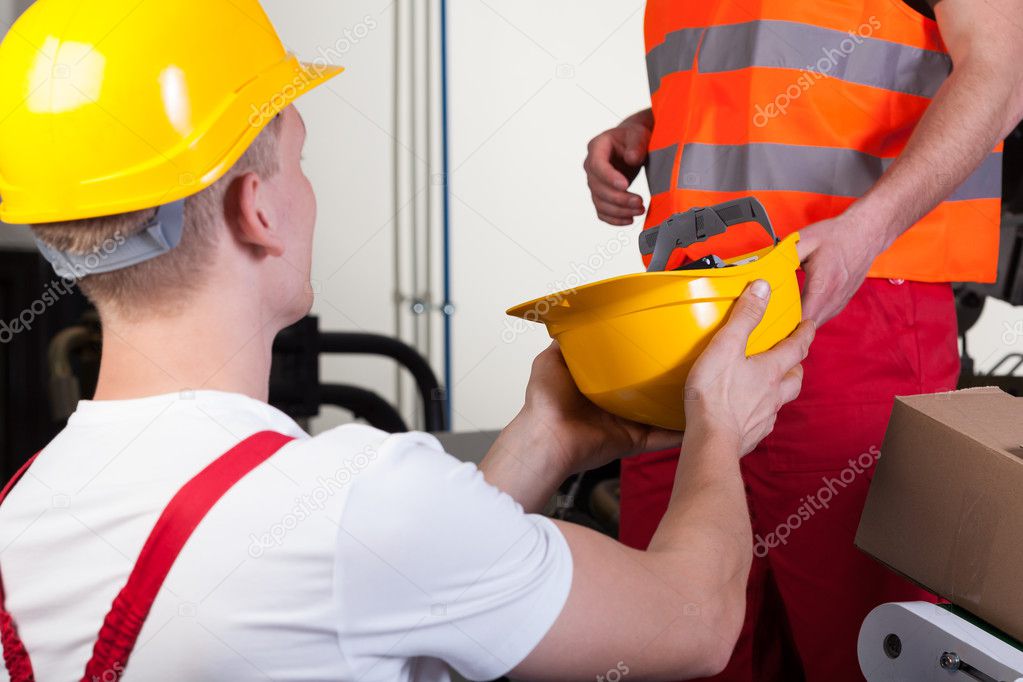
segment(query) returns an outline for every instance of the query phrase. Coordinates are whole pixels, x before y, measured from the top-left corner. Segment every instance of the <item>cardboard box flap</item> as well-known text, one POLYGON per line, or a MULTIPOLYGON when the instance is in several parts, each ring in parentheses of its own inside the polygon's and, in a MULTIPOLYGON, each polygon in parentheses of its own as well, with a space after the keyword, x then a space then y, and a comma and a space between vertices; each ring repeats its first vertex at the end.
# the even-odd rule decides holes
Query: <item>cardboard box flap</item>
POLYGON ((945 428, 950 429, 992 449, 1004 452, 1018 459, 1023 458, 1023 400, 1009 395, 996 388, 986 387, 947 393, 899 397, 895 399, 929 417, 945 428))

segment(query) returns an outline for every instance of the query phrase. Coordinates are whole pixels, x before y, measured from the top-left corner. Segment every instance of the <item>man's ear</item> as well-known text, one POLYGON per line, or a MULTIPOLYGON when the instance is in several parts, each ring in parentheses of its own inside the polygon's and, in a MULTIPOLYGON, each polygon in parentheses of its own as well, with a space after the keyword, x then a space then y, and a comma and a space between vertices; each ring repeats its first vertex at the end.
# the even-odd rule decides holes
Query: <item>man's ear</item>
POLYGON ((266 188, 258 174, 250 172, 237 177, 231 184, 226 194, 225 206, 227 222, 239 241, 263 251, 272 256, 282 256, 285 249, 283 240, 280 238, 274 216, 268 210, 266 188))

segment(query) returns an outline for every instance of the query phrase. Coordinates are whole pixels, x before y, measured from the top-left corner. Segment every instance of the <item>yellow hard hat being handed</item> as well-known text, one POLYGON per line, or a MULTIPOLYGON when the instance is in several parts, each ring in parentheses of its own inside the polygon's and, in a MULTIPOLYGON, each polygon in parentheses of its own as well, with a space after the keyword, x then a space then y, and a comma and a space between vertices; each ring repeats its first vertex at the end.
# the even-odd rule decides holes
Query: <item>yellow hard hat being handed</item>
POLYGON ((801 319, 801 298, 796 272, 800 264, 797 250, 798 232, 778 242, 763 206, 751 196, 709 208, 696 208, 673 216, 661 226, 645 231, 640 238, 641 253, 651 259, 648 272, 613 278, 548 295, 512 308, 507 314, 546 325, 550 336, 557 340, 574 381, 582 393, 606 411, 635 421, 677 430, 684 429, 684 392, 688 373, 717 330, 723 326, 734 303, 749 284, 759 278, 768 282, 773 290, 763 319, 748 339, 747 353, 752 355, 768 350, 795 330, 801 319), (724 232, 729 227, 747 222, 759 222, 772 238, 773 246, 735 258, 706 257, 673 271, 664 271, 673 251, 724 232))
POLYGON ((229 170, 268 123, 298 97, 340 73, 341 67, 303 63, 288 53, 257 0, 180 0, 140 3, 136 0, 37 0, 12 27, 0 47, 0 219, 9 223, 44 223, 98 217, 157 207, 191 196, 212 185, 229 170))

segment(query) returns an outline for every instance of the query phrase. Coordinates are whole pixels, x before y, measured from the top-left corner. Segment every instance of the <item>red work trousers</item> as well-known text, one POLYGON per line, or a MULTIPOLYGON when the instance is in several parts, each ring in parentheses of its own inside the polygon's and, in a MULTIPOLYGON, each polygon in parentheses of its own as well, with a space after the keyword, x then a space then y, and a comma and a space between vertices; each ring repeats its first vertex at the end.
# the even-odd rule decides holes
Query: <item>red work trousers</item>
MULTIPOLYGON (((864 680, 857 663, 856 642, 860 626, 871 608, 888 601, 934 600, 933 596, 895 575, 855 547, 853 540, 895 396, 954 390, 959 372, 956 313, 950 285, 868 279, 841 314, 820 328, 807 359, 802 394, 780 412, 775 429, 741 464, 753 525, 755 555, 748 584, 746 621, 729 665, 714 681, 847 682, 864 680)), ((667 506, 678 457, 669 451, 644 455, 622 462, 621 540, 628 545, 645 549, 667 506)))

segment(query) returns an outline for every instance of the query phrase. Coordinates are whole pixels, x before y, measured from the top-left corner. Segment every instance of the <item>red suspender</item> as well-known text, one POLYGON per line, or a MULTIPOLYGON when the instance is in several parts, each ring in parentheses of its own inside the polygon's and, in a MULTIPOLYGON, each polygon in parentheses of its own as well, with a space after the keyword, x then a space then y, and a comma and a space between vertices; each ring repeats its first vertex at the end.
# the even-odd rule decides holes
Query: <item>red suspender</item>
MULTIPOLYGON (((0 577, 0 642, 2 642, 4 660, 11 682, 34 682, 34 675, 30 660, 22 642, 18 636, 16 626, 11 616, 7 611, 5 605, 5 595, 1 575, 0 577)), ((24 475, 37 458, 39 453, 35 454, 20 468, 0 493, 0 505, 7 496, 10 491, 24 475)))
MULTIPOLYGON (((222 496, 247 474, 294 438, 282 434, 266 431, 251 436, 221 456, 194 477, 177 492, 159 518, 144 545, 126 584, 115 599, 99 633, 92 656, 86 667, 83 682, 120 679, 157 594, 177 557, 197 526, 222 496)), ((8 614, 0 608, 2 617, 4 654, 12 682, 32 682, 33 676, 30 661, 8 614)), ((8 488, 18 479, 17 475, 8 488)))

